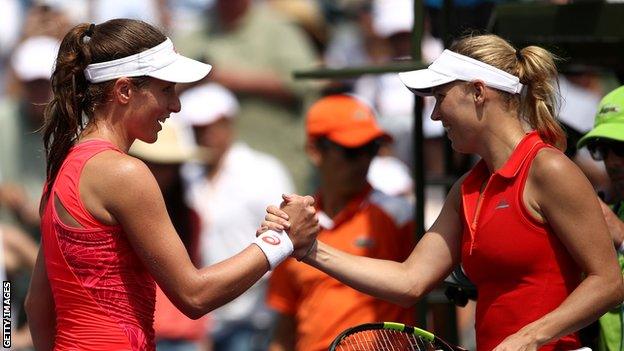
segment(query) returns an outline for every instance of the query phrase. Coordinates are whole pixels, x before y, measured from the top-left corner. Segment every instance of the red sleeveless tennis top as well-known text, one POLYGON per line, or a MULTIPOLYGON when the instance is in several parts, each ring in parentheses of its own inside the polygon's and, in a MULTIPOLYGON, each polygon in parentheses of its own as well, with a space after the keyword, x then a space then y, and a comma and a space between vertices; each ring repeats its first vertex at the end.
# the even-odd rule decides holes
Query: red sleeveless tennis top
POLYGON ((76 145, 69 152, 51 189, 42 218, 42 237, 47 273, 55 303, 56 323, 55 350, 155 350, 153 320, 155 296, 155 282, 134 252, 120 226, 104 226, 86 210, 80 199, 79 184, 80 176, 85 163, 96 154, 108 150, 121 151, 109 142, 102 140, 89 140, 76 145), (83 228, 76 228, 66 225, 59 219, 55 207, 55 197, 83 228))
MULTIPOLYGON (((476 284, 478 291, 476 325, 477 351, 490 351, 506 338, 528 324, 540 318, 560 305, 563 301, 580 283, 581 271, 559 239, 549 226, 539 222, 530 215, 523 202, 523 192, 532 162, 539 150, 550 146, 542 141, 536 131, 525 136, 502 167, 491 175, 483 159, 474 167, 461 185, 463 230, 462 241, 462 263, 467 275, 476 284), (486 180, 487 184, 480 196, 481 186, 486 180)), ((543 346, 540 350, 572 350, 580 347, 579 338, 573 334, 543 346)))

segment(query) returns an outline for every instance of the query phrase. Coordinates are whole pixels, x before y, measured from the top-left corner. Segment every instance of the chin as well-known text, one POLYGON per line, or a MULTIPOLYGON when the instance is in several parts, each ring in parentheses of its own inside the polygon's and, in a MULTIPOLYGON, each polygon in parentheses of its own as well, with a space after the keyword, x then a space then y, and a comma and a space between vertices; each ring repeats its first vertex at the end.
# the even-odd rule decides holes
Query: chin
POLYGON ((158 134, 156 133, 152 134, 154 135, 144 135, 137 138, 137 139, 146 143, 151 144, 156 142, 158 138, 158 134))

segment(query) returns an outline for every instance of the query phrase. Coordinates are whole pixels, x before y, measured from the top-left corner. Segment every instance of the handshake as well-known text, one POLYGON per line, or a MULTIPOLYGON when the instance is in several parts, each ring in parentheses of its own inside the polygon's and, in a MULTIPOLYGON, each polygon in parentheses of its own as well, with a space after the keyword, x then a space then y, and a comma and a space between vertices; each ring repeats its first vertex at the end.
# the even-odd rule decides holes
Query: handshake
POLYGON ((287 257, 292 256, 300 261, 311 254, 315 250, 317 242, 316 238, 320 230, 319 222, 314 205, 314 199, 310 196, 293 195, 282 195, 283 200, 279 207, 271 205, 267 207, 265 218, 257 230, 255 244, 261 248, 268 260, 272 270, 287 257))

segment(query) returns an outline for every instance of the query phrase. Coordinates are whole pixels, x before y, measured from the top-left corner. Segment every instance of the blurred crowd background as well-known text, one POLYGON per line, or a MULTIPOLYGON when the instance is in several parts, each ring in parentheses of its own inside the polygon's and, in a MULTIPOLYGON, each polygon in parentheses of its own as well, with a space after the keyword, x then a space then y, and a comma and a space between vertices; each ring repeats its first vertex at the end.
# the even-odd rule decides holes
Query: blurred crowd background
MULTIPOLYGON (((174 127, 181 130, 161 134, 160 149, 135 150, 164 180, 162 186, 172 213, 187 205, 200 215, 192 230, 181 224, 182 231, 191 231, 186 241, 198 265, 216 263, 249 243, 250 238, 228 235, 231 227, 253 236, 253 223, 259 223, 267 203, 278 202, 281 192, 313 193, 319 178, 304 153, 305 134, 304 119, 306 108, 316 99, 329 93, 346 92, 356 94, 375 108, 379 125, 394 138, 383 146, 369 168, 368 181, 378 190, 414 202, 413 126, 422 116, 413 117, 415 98, 393 74, 365 75, 357 78, 324 80, 294 80, 292 72, 320 67, 339 68, 372 65, 411 59, 414 2, 410 0, 0 0, 0 236, 0 255, 3 279, 13 281, 13 349, 29 349, 30 341, 21 307, 39 244, 38 201, 46 175, 40 127, 46 102, 50 99, 50 76, 60 40, 70 27, 81 22, 97 23, 120 17, 141 19, 163 29, 174 42, 178 52, 214 65, 212 73, 198 86, 181 86, 183 126, 174 127), (214 180, 182 196, 177 176, 189 179, 201 173, 182 149, 189 132, 183 128, 198 124, 211 126, 195 133, 199 146, 213 151, 201 163, 213 177, 227 177, 229 183, 214 180), (240 166, 220 170, 217 161, 229 150, 243 160, 240 166), (247 196, 232 198, 231 193, 252 181, 239 174, 255 177, 257 183, 246 188, 247 196), (233 209, 239 214, 247 209, 250 225, 246 226, 225 209, 233 209), (245 208, 234 207, 233 203, 250 204, 245 208)), ((569 135, 568 154, 580 164, 607 202, 611 193, 602 164, 592 160, 585 150, 575 150, 576 139, 591 129, 600 97, 620 84, 611 72, 573 65, 559 78, 562 94, 560 119, 569 135)), ((270 335, 272 313, 264 304, 266 278, 245 297, 192 325, 181 324, 169 314, 156 322, 164 334, 198 340, 208 349, 235 350, 229 335, 234 331, 248 330, 257 339, 254 348, 265 348, 261 335, 270 335), (174 331, 166 327, 178 324, 174 331)), ((484 32, 496 1, 482 0, 454 0, 452 12, 442 15, 442 0, 424 0, 424 24, 421 42, 422 62, 432 62, 452 39, 471 31, 484 32)), ((426 187, 425 228, 433 222, 444 199, 449 182, 475 161, 450 153, 441 124, 428 119, 435 101, 425 99, 422 118, 424 130, 425 175, 431 182, 426 187), (447 160, 456 165, 449 171, 447 160)), ((470 306, 459 314, 458 323, 463 345, 471 346, 472 319, 470 306)))

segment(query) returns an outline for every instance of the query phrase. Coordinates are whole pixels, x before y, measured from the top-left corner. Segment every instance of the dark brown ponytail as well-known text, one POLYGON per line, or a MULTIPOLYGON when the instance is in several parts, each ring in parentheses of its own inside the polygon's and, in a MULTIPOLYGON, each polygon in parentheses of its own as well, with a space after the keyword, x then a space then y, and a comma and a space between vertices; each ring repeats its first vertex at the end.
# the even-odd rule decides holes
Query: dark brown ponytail
POLYGON ((82 120, 82 113, 84 109, 84 97, 87 86, 83 71, 90 62, 90 55, 83 40, 90 24, 80 24, 67 33, 61 44, 51 82, 53 94, 53 98, 46 108, 43 129, 43 140, 47 158, 47 177, 49 182, 53 182, 64 159, 83 127, 82 120))

